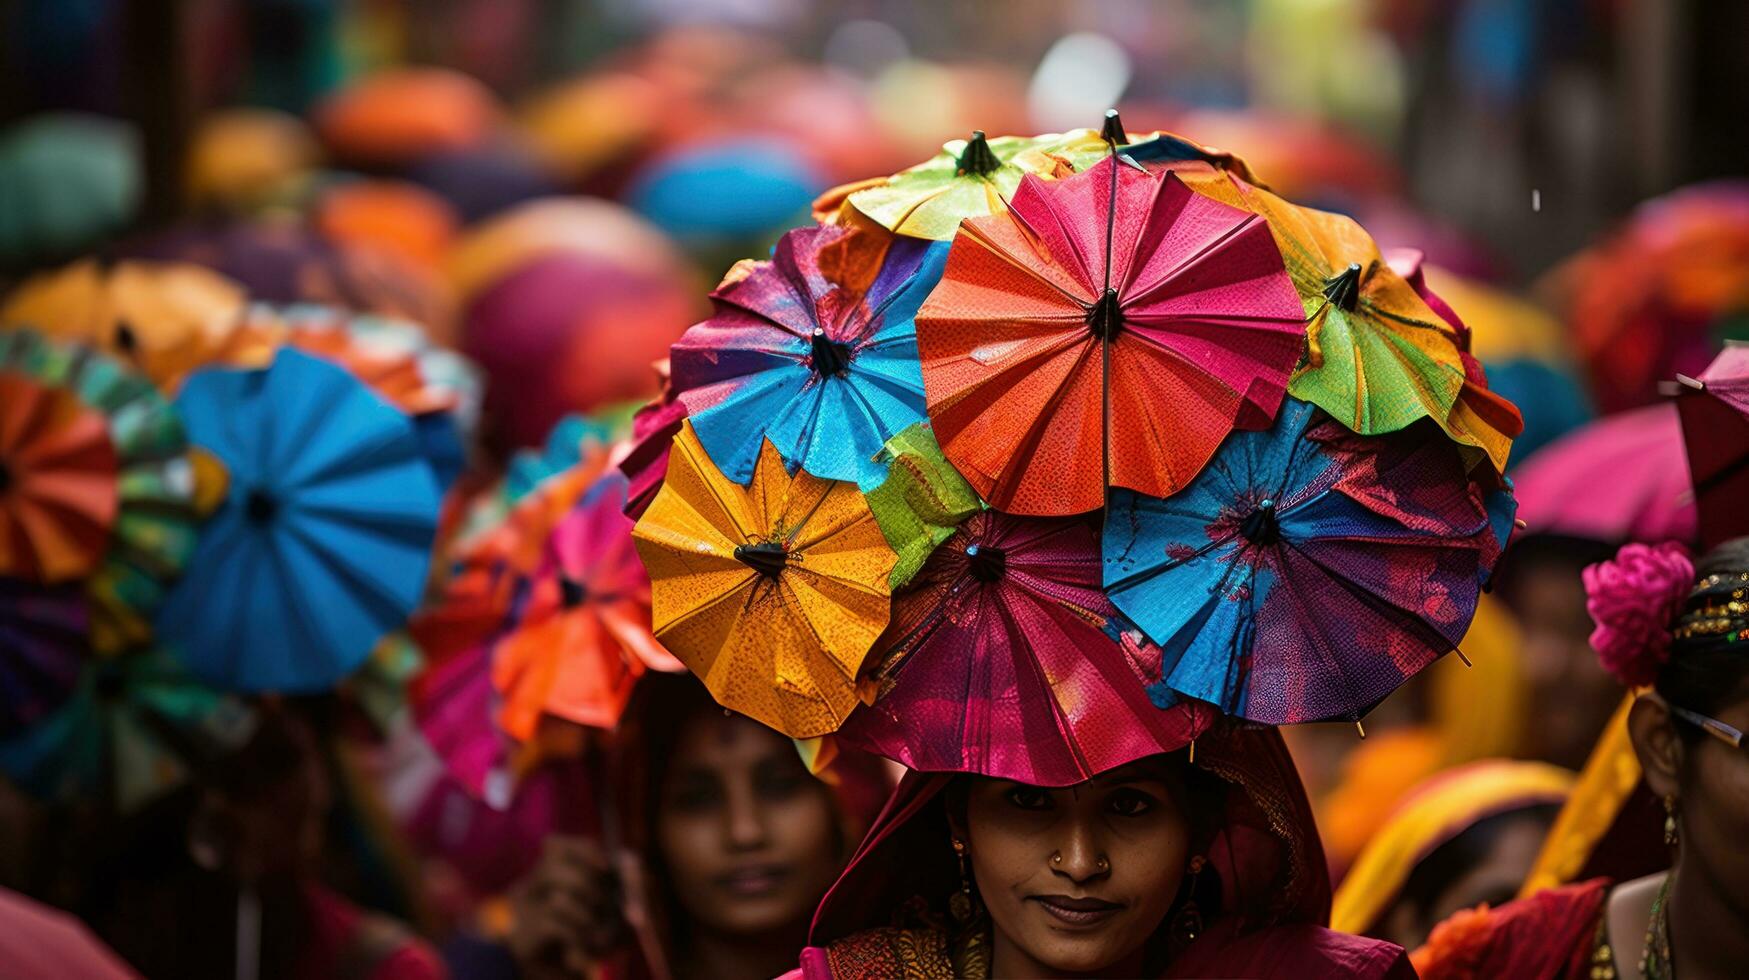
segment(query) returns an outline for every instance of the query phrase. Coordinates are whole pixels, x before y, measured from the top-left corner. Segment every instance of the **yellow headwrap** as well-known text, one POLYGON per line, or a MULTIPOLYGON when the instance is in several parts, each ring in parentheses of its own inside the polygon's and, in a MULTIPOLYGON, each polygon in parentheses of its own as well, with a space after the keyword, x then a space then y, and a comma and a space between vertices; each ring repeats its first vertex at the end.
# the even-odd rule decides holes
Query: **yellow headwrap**
POLYGON ((1539 804, 1564 802, 1574 785, 1575 775, 1569 770, 1543 763, 1506 760, 1483 760, 1441 773, 1408 795, 1364 848, 1334 895, 1331 926, 1335 930, 1362 934, 1371 929, 1397 897, 1416 865, 1429 853, 1479 821, 1505 811, 1539 804))

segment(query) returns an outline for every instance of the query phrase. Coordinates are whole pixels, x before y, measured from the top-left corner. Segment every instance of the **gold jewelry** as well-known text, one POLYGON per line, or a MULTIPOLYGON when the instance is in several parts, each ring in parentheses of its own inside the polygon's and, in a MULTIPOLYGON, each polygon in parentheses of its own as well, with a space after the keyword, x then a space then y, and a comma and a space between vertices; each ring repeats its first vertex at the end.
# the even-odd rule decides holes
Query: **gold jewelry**
POLYGON ((1654 900, 1648 924, 1643 953, 1639 965, 1641 977, 1645 980, 1672 980, 1674 975, 1668 928, 1668 899, 1674 877, 1674 870, 1667 875, 1654 900))
POLYGON ((987 936, 986 914, 973 892, 973 882, 968 860, 969 844, 956 836, 951 836, 950 842, 958 859, 961 878, 961 889, 949 897, 949 910, 954 926, 950 940, 949 955, 958 976, 971 977, 988 977, 989 940, 987 936))
POLYGON ((1666 819, 1664 823, 1664 843, 1670 847, 1675 847, 1678 842, 1678 827, 1676 817, 1676 801, 1673 794, 1665 794, 1662 799, 1663 805, 1666 812, 1666 819))
POLYGON ((1100 856, 1096 861, 1096 867, 1099 872, 1104 872, 1109 870, 1109 862, 1106 857, 1100 856))
POLYGON ((1060 852, 1054 852, 1051 860, 1053 865, 1061 865, 1063 859, 1060 852))

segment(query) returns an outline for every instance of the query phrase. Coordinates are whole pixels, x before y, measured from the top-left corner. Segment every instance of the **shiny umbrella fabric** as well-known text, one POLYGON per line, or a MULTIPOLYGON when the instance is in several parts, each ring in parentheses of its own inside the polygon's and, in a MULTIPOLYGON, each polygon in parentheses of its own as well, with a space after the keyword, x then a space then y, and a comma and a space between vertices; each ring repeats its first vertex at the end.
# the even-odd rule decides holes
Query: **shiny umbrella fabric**
POLYGON ((915 314, 940 277, 947 250, 914 239, 895 243, 866 292, 844 288, 827 276, 827 256, 852 232, 840 227, 821 226, 790 231, 780 240, 771 260, 741 267, 712 294, 716 314, 691 328, 673 345, 670 356, 671 381, 703 446, 726 476, 740 484, 749 480, 767 439, 787 463, 826 479, 852 481, 866 488, 879 482, 886 470, 875 458, 889 437, 924 418, 924 387, 916 356, 915 314))
POLYGON ((890 575, 897 558, 855 484, 822 479, 802 470, 790 474, 776 448, 767 443, 748 486, 736 484, 715 467, 688 423, 676 439, 663 486, 634 529, 636 546, 652 581, 652 616, 656 638, 705 682, 719 702, 798 739, 835 731, 857 702, 856 675, 890 615, 890 575))
POLYGON ((1513 480, 1526 535, 1551 534, 1609 542, 1697 541, 1699 532, 1695 490, 1691 478, 1677 406, 1665 402, 1598 418, 1543 447, 1515 468, 1513 480))
POLYGON ((1305 345, 1304 312, 1264 219, 1194 193, 1174 174, 1154 175, 1113 155, 1083 173, 1051 182, 1026 177, 1005 214, 966 221, 954 242, 942 280, 917 316, 917 337, 929 417, 946 456, 993 507, 1021 514, 1062 515, 1099 509, 1110 486, 1164 497, 1187 485, 1233 428, 1267 428, 1305 345))
POLYGON ((1208 706, 1187 704, 1163 711, 1151 703, 1144 689, 1159 671, 1159 649, 1121 640, 1110 627, 1117 613, 1102 592, 1099 541, 1093 525, 1082 518, 1030 518, 988 511, 970 517, 931 557, 909 587, 895 598, 893 619, 878 646, 882 660, 868 672, 876 691, 872 704, 855 712, 840 730, 840 738, 892 757, 912 768, 970 772, 1037 785, 1069 785, 1146 756, 1174 750, 1183 743, 1184 724, 1173 713, 1189 716, 1191 736, 1214 720, 1208 706))
POLYGON ((265 370, 204 370, 186 381, 176 403, 192 443, 220 458, 230 473, 229 493, 204 528, 189 569, 158 615, 159 636, 183 652, 193 670, 217 685, 241 691, 309 691, 327 688, 358 667, 383 635, 401 625, 423 593, 438 516, 439 491, 411 420, 343 369, 295 350, 282 349, 265 370))
POLYGON ((1423 430, 1372 439, 1355 435, 1307 403, 1290 398, 1272 431, 1236 434, 1190 487, 1168 500, 1117 491, 1103 529, 1104 587, 1119 610, 1162 648, 1162 678, 1151 690, 1163 704, 1184 696, 1212 703, 1227 713, 1269 724, 1358 718, 1417 671, 1458 646, 1511 523, 1511 496, 1490 494, 1467 478, 1455 447, 1423 430))

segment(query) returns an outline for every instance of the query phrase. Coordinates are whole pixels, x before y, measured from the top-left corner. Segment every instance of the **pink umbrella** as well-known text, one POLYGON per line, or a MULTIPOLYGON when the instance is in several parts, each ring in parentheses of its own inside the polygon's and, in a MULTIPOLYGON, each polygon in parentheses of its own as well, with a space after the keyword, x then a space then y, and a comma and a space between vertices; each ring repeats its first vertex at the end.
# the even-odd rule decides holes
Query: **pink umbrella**
POLYGON ((8 889, 0 888, 0 964, 4 964, 3 974, 12 980, 61 980, 70 976, 90 980, 133 980, 139 976, 98 939, 77 919, 61 911, 42 905, 8 889))
POLYGON ((1729 340, 1713 362, 1695 378, 1680 376, 1677 402, 1695 496, 1701 544, 1708 548, 1749 532, 1749 519, 1742 506, 1749 489, 1749 344, 1729 340))
POLYGON ((972 772, 1039 785, 1069 785, 1145 756, 1181 748, 1185 732, 1200 733, 1215 716, 1211 706, 1185 698, 1164 711, 1154 706, 1144 689, 1160 672, 1160 652, 1133 633, 1120 637, 1114 609, 1101 591, 1102 562, 1097 535, 1083 518, 1024 518, 987 511, 970 518, 930 559, 905 593, 897 597, 890 627, 875 649, 887 652, 873 674, 880 686, 873 704, 855 710, 838 734, 845 740, 920 770, 972 772))
POLYGON ((1663 403, 1601 418, 1547 445, 1525 460, 1513 473, 1519 518, 1526 523, 1525 534, 1552 534, 1610 542, 1679 540, 1692 543, 1697 535, 1696 508, 1676 405, 1663 403))

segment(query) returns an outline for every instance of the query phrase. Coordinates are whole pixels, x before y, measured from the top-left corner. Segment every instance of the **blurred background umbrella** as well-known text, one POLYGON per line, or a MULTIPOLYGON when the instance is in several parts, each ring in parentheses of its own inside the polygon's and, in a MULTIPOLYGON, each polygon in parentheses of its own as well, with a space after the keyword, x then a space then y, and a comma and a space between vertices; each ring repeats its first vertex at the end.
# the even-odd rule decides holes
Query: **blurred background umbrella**
POLYGON ((430 191, 408 182, 395 180, 356 180, 340 183, 322 192, 313 207, 312 222, 322 235, 337 243, 373 248, 395 254, 432 275, 441 275, 451 247, 459 233, 461 219, 449 203, 430 191))
POLYGON ((210 213, 251 214, 268 207, 290 207, 311 176, 321 154, 309 126, 296 116, 267 108, 237 107, 211 113, 201 120, 188 144, 186 165, 187 199, 193 208, 210 213))
POLYGON ((1708 367, 1694 378, 1683 376, 1676 386, 1681 427, 1692 484, 1701 547, 1710 548, 1749 532, 1749 519, 1742 510, 1749 493, 1749 342, 1729 342, 1708 367))
POLYGON ((1101 591, 1099 546, 1093 526, 1079 518, 1025 518, 988 511, 971 516, 929 559, 911 585, 895 597, 893 619, 877 646, 881 660, 869 671, 873 703, 854 712, 839 736, 922 770, 967 772, 1038 785, 1069 785, 1143 757, 1170 750, 1213 722, 1215 715, 1205 704, 1162 711, 1151 703, 1145 689, 1159 669, 1158 649, 1121 641, 1106 629, 1117 613, 1101 591))
POLYGON ((336 159, 369 169, 409 164, 433 153, 479 146, 500 123, 502 111, 496 99, 484 85, 463 73, 437 68, 408 68, 381 71, 363 78, 328 96, 312 113, 319 138, 336 159))
POLYGON ((198 673, 232 690, 306 691, 327 688, 359 666, 380 638, 405 620, 423 591, 438 514, 439 492, 410 420, 341 368, 292 349, 279 351, 271 367, 254 371, 207 370, 190 377, 176 403, 192 442, 220 458, 232 474, 229 495, 204 529, 188 572, 158 615, 163 640, 178 645, 198 673))
POLYGON ((555 197, 523 203, 472 227, 456 243, 448 258, 448 277, 465 303, 528 263, 550 253, 568 252, 614 262, 641 275, 684 282, 690 290, 692 271, 672 240, 653 224, 622 205, 603 199, 588 197, 555 197))
POLYGON ((441 197, 467 225, 488 218, 516 205, 555 194, 560 189, 535 156, 525 147, 506 139, 499 139, 481 145, 447 150, 427 155, 404 170, 406 178, 441 197))
POLYGON ((203 493, 224 481, 219 467, 190 457, 182 426, 171 407, 151 382, 122 363, 83 346, 47 342, 31 331, 0 334, 0 371, 12 370, 69 392, 100 419, 115 459, 114 486, 109 489, 116 517, 105 540, 100 562, 85 583, 91 600, 91 642, 97 651, 107 654, 145 643, 151 636, 151 617, 192 554, 203 493))
POLYGON ((129 813, 185 782, 195 770, 243 744, 253 729, 253 718, 242 704, 201 684, 168 652, 158 649, 89 663, 80 678, 76 692, 66 704, 23 735, 0 743, 0 770, 33 795, 50 801, 93 800, 112 810, 129 813))
POLYGON ((946 456, 991 506, 1016 513, 1062 515, 1099 509, 1109 485, 1168 495, 1195 476, 1233 427, 1267 427, 1305 342, 1302 308, 1263 219, 1191 192, 1175 175, 1157 176, 1109 158, 1083 173, 1050 182, 1027 175, 1005 214, 970 219, 956 238, 942 280, 918 314, 917 337, 931 420, 946 456))
POLYGON ((777 452, 768 442, 747 487, 735 484, 715 468, 689 423, 676 438, 664 485, 634 530, 637 547, 651 580, 655 637, 702 680, 721 704, 799 739, 834 732, 856 704, 855 680, 862 663, 889 618, 890 573, 897 559, 854 484, 820 479, 802 470, 791 476, 777 452))
POLYGON ((1652 405, 1594 420, 1547 445, 1516 468, 1512 479, 1526 535, 1555 535, 1608 542, 1679 540, 1693 543, 1699 535, 1695 499, 1676 405, 1652 405))
POLYGON ((1467 483, 1455 447, 1421 429, 1393 438, 1363 439, 1332 423, 1306 402, 1289 399, 1273 431, 1235 434, 1197 480, 1166 502, 1127 491, 1115 491, 1103 540, 1106 590, 1117 607, 1163 648, 1163 679, 1154 692, 1165 704, 1182 695, 1211 702, 1230 714, 1269 724, 1358 718, 1416 672, 1458 646, 1472 617, 1484 581, 1505 542, 1495 536, 1480 488, 1467 483))
POLYGON ((628 185, 623 199, 639 213, 679 241, 708 272, 719 271, 743 256, 763 253, 782 230, 805 220, 813 198, 826 183, 792 141, 769 137, 746 137, 685 146, 651 160, 628 185))
POLYGON ((95 245, 133 220, 141 196, 142 174, 138 132, 130 124, 100 116, 75 113, 51 113, 15 123, 0 134, 0 266, 58 260, 95 245))
POLYGON ((81 404, 75 392, 14 371, 0 370, 0 574, 47 584, 82 579, 96 567, 106 552, 118 509, 117 456, 101 414, 81 404))
POLYGON ((737 483, 747 482, 768 439, 787 464, 826 479, 848 480, 870 488, 886 475, 877 457, 888 438, 924 418, 923 380, 917 365, 915 322, 918 308, 940 278, 948 249, 913 239, 900 240, 889 249, 874 282, 862 295, 830 279, 827 255, 853 233, 849 229, 825 226, 793 230, 781 238, 771 260, 743 267, 713 292, 714 315, 689 329, 670 349, 672 383, 701 443, 724 474, 737 483))
POLYGON ((83 591, 76 585, 45 586, 15 578, 0 578, 0 738, 7 738, 33 725, 72 695, 88 646, 89 613, 83 591))

